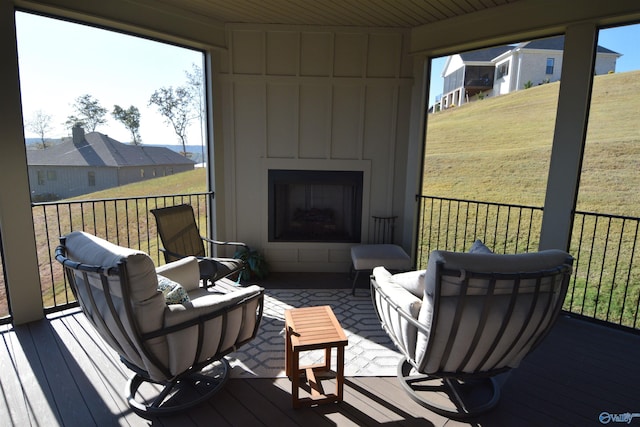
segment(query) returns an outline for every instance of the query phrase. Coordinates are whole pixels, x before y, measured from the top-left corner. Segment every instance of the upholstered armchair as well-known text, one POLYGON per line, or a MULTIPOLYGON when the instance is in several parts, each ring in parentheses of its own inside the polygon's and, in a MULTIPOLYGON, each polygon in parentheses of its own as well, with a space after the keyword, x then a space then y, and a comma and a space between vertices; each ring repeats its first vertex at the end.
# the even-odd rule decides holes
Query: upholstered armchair
POLYGON ((404 356, 398 367, 398 377, 402 386, 416 402, 440 414, 454 418, 475 416, 494 407, 499 402, 500 388, 496 376, 516 367, 541 342, 551 329, 563 303, 572 269, 572 257, 564 251, 555 250, 513 255, 496 255, 485 249, 474 253, 432 251, 426 270, 402 273, 393 275, 381 266, 374 269, 371 280, 372 298, 382 326, 404 356))
POLYGON ((142 251, 121 247, 84 232, 73 232, 63 238, 56 252, 56 258, 63 266, 72 289, 84 313, 106 344, 116 351, 122 361, 133 373, 128 385, 128 402, 132 409, 142 415, 161 415, 184 410, 211 398, 224 384, 229 374, 229 365, 224 357, 255 337, 261 319, 263 306, 263 289, 258 286, 239 287, 235 286, 207 288, 201 286, 198 263, 195 257, 186 257, 156 269, 150 257, 142 251), (150 389, 158 391, 149 396, 148 385, 143 397, 138 391, 143 384, 154 384, 150 389))

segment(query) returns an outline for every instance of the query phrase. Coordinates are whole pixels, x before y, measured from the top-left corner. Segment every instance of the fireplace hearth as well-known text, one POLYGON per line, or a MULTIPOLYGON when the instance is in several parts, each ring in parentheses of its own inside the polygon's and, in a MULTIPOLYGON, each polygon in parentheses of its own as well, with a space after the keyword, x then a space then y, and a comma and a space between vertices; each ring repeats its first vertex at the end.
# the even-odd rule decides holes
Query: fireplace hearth
POLYGON ((269 206, 269 242, 359 242, 361 230, 363 173, 359 171, 278 170, 268 170, 269 206))

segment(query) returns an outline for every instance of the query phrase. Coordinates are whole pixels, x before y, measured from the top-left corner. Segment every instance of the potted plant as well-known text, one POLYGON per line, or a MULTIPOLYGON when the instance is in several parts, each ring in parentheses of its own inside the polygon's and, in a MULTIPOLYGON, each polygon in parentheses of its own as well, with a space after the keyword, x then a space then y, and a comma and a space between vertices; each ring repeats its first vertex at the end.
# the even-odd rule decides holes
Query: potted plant
POLYGON ((234 258, 243 260, 246 263, 247 267, 240 272, 240 280, 245 281, 249 280, 254 276, 260 279, 266 278, 268 274, 268 265, 263 255, 258 250, 245 246, 237 250, 234 255, 234 258))

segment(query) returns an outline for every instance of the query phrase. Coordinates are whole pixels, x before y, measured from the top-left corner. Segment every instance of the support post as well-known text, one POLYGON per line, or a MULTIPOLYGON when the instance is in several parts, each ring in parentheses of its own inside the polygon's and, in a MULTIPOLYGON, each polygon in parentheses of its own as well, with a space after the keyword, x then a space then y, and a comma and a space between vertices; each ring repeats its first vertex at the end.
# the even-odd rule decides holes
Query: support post
POLYGON ((554 135, 544 208, 539 249, 554 249, 568 250, 569 246, 578 191, 587 129, 596 49, 597 31, 595 24, 589 23, 575 25, 568 28, 566 32, 561 79, 554 135))
POLYGON ((16 34, 15 29, 15 12, 12 1, 0 1, 0 94, 0 144, 2 144, 2 154, 0 158, 0 193, 0 233, 2 240, 4 268, 12 316, 14 324, 21 324, 40 319, 44 316, 31 205, 20 93, 16 34))

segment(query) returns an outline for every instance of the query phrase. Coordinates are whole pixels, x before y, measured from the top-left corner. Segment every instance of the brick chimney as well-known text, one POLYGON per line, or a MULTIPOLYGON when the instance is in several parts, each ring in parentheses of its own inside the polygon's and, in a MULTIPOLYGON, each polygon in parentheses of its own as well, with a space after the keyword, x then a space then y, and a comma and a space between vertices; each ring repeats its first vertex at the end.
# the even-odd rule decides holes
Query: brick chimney
POLYGON ((72 129, 72 137, 74 145, 82 145, 84 142, 85 133, 83 128, 81 124, 76 124, 72 129))

